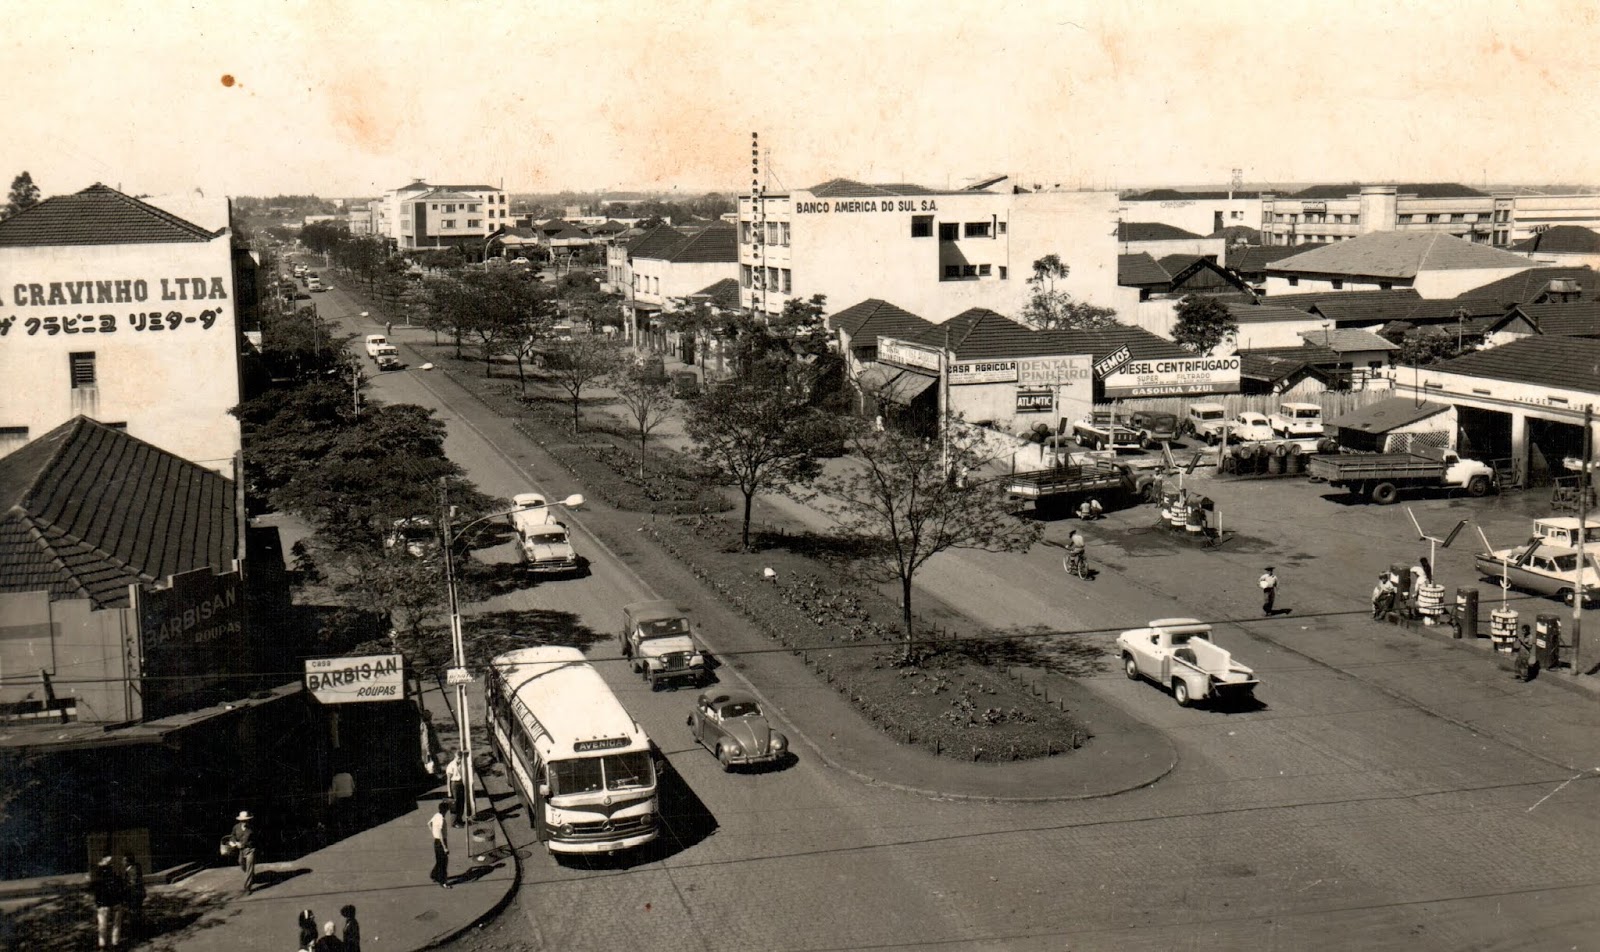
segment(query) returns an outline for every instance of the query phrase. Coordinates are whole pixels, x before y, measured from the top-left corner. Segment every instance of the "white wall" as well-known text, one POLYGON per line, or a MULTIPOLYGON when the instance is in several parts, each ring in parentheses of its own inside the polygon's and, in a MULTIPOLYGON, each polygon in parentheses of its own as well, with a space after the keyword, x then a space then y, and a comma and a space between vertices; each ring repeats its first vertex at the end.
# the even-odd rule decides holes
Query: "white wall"
POLYGON ((1220 213, 1223 227, 1243 226, 1259 230, 1261 226, 1261 203, 1259 198, 1156 200, 1149 201, 1127 200, 1122 202, 1122 220, 1129 222, 1160 222, 1204 236, 1216 231, 1216 215, 1220 213))
POLYGON ((1454 298, 1463 292, 1520 272, 1527 269, 1519 265, 1508 268, 1448 270, 1419 272, 1412 284, 1424 299, 1443 299, 1454 298))
POLYGON ((27 426, 30 441, 80 413, 105 423, 127 423, 127 433, 232 478, 234 454, 242 447, 239 423, 226 412, 240 402, 235 299, 229 238, 225 234, 208 242, 36 248, 0 248, 0 290, 5 306, 0 311, 0 427, 27 426), (95 386, 72 388, 69 353, 94 352, 95 386), (38 284, 43 303, 34 304, 33 286, 38 284), (117 300, 117 281, 122 281, 123 300, 117 300), (52 282, 58 295, 51 304, 52 282))
POLYGON ((1129 254, 1146 253, 1158 260, 1166 256, 1176 254, 1206 256, 1214 256, 1219 264, 1225 264, 1226 240, 1222 238, 1204 238, 1176 239, 1153 241, 1119 241, 1119 254, 1129 254))
POLYGON ((1305 340, 1299 336, 1304 332, 1315 332, 1321 329, 1321 321, 1313 317, 1306 321, 1293 320, 1250 322, 1239 323, 1236 338, 1237 350, 1247 350, 1274 347, 1302 347, 1305 340))
MULTIPOLYGON (((1395 290, 1413 287, 1413 280, 1405 278, 1327 277, 1295 276, 1297 282, 1290 284, 1289 276, 1269 273, 1266 282, 1266 296, 1319 292, 1361 291, 1382 290, 1385 283, 1395 290), (1334 281, 1339 281, 1343 287, 1334 288, 1334 281)), ((1429 296, 1418 289, 1424 298, 1429 296)), ((1453 297, 1454 293, 1444 296, 1453 297)))

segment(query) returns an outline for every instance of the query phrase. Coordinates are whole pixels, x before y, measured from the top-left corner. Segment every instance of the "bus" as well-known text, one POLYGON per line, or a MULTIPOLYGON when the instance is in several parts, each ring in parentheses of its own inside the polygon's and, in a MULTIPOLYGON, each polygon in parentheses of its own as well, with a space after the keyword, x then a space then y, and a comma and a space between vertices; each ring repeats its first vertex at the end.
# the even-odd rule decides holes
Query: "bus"
POLYGON ((520 796, 529 806, 536 836, 554 854, 609 853, 644 845, 658 836, 657 783, 651 741, 578 648, 542 645, 509 652, 492 660, 486 681, 488 732, 491 744, 520 796))

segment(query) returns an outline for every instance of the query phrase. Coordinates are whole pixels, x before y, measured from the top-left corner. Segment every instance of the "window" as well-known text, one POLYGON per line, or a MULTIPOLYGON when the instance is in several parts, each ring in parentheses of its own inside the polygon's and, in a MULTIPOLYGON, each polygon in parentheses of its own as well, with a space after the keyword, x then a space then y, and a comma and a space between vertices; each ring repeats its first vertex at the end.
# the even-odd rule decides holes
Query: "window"
POLYGON ((740 224, 740 244, 750 244, 752 241, 752 223, 747 221, 742 221, 740 224))
POLYGON ((787 294, 791 292, 791 270, 786 268, 781 270, 782 285, 781 287, 782 293, 787 294))
POLYGON ((467 223, 469 228, 475 228, 480 227, 482 223, 480 219, 468 219, 467 223))
POLYGON ((1425 215, 1425 223, 1435 223, 1439 221, 1439 216, 1436 214, 1430 213, 1425 215))
POLYGON ((780 286, 780 282, 779 269, 775 267, 769 267, 767 270, 767 281, 766 286, 772 289, 777 290, 780 286))
POLYGON ((933 215, 918 215, 911 218, 911 238, 924 238, 932 236, 933 222, 933 215))
POLYGON ((998 221, 996 225, 997 235, 1006 235, 1008 232, 1008 223, 1004 221, 998 221))
POLYGON ((960 277, 960 265, 944 265, 944 279, 954 279, 960 277))
POLYGON ((1229 216, 1231 220, 1242 220, 1245 214, 1241 211, 1230 211, 1229 216))
POLYGON ((1288 285, 1292 287, 1298 286, 1298 276, 1288 276, 1287 281, 1288 285))
POLYGON ((998 279, 1004 280, 1008 278, 1008 267, 1003 265, 998 268, 998 279))
POLYGON ((1340 279, 1333 279, 1331 282, 1332 289, 1337 290, 1343 289, 1345 283, 1340 279))
POLYGON ((747 289, 752 287, 753 280, 752 277, 752 267, 749 265, 741 265, 740 281, 741 287, 747 289))
POLYGON ((1392 282, 1384 281, 1379 281, 1379 290, 1392 290, 1393 286, 1392 282))
POLYGON ((979 277, 985 277, 990 276, 991 272, 991 265, 987 264, 979 264, 977 273, 979 277))
POLYGON ((446 219, 441 221, 441 228, 450 229, 455 227, 455 220, 451 219, 446 219))
POLYGON ((964 227, 965 237, 970 238, 978 237, 983 238, 991 237, 991 222, 967 222, 964 227))
POLYGON ((467 206, 465 210, 469 212, 476 212, 480 211, 480 204, 476 203, 472 203, 467 206))
POLYGON ((789 222, 780 222, 780 242, 782 246, 790 246, 791 226, 789 222))
POLYGON ((939 223, 939 241, 956 241, 959 237, 959 231, 960 227, 958 223, 939 223))
POLYGON ((765 228, 766 234, 766 243, 772 245, 777 245, 779 241, 778 223, 773 221, 768 221, 765 228))
POLYGON ((962 277, 977 277, 977 266, 972 264, 967 264, 962 266, 962 277))
POLYGON ((90 388, 96 385, 95 352, 74 352, 69 355, 71 385, 72 389, 90 388))
POLYGON ((654 276, 651 280, 652 286, 652 293, 659 294, 659 278, 654 276))
POLYGON ((0 426, 0 453, 11 451, 28 442, 29 427, 23 426, 0 426))
POLYGON ((446 204, 442 210, 447 213, 452 213, 456 212, 456 204, 446 204))

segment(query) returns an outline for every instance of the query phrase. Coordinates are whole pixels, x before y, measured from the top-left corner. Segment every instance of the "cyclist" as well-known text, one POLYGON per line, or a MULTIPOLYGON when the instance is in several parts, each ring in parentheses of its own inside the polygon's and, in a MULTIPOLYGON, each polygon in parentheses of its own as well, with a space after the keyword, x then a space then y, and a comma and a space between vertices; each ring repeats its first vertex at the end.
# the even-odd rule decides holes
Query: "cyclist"
POLYGON ((1079 530, 1073 529, 1069 536, 1066 547, 1067 551, 1067 563, 1068 571, 1077 574, 1082 575, 1086 573, 1086 540, 1079 530))

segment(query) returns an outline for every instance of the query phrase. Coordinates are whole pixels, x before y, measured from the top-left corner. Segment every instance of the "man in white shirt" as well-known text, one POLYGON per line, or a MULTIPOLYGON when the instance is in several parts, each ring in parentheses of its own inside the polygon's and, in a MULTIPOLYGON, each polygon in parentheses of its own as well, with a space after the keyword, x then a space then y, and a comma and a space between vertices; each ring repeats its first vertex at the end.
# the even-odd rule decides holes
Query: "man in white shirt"
POLYGON ((465 773, 465 765, 462 753, 458 748, 446 768, 448 796, 453 806, 453 826, 458 828, 463 827, 463 812, 466 800, 464 783, 465 773))
POLYGON ((431 836, 434 855, 434 863, 430 878, 444 888, 452 888, 447 871, 449 850, 447 839, 447 826, 446 815, 450 808, 448 801, 441 801, 437 813, 431 817, 428 824, 431 836))
POLYGON ((1278 581, 1273 567, 1267 566, 1258 581, 1258 585, 1262 592, 1263 598, 1263 612, 1265 616, 1273 616, 1275 597, 1278 581))

